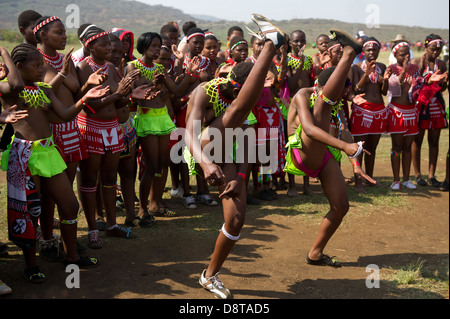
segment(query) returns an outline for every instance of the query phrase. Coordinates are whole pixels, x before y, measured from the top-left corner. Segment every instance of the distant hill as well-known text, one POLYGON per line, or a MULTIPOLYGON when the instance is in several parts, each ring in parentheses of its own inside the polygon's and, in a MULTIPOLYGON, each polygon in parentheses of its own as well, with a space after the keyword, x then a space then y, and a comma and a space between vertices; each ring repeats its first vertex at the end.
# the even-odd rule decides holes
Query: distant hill
MULTIPOLYGON (((93 23, 107 30, 114 27, 121 27, 132 31, 137 35, 148 31, 159 32, 162 25, 169 21, 179 21, 180 27, 185 21, 194 20, 202 28, 207 28, 225 42, 228 28, 234 25, 238 25, 242 27, 247 23, 254 31, 256 26, 249 20, 245 22, 217 20, 210 17, 198 16, 194 17, 174 8, 160 5, 148 5, 137 1, 121 0, 22 0, 1 0, 0 5, 1 16, 0 21, 0 29, 10 29, 17 30, 17 18, 20 12, 28 9, 32 9, 44 15, 58 15, 64 22, 70 13, 66 12, 66 8, 69 4, 76 3, 80 10, 80 24, 87 23, 93 23)), ((361 30, 383 42, 388 42, 398 34, 403 34, 411 41, 423 41, 426 35, 433 33, 440 34, 444 39, 449 39, 449 30, 439 29, 429 29, 417 27, 383 25, 378 29, 369 29, 363 24, 354 24, 331 20, 317 19, 304 19, 300 20, 290 20, 276 21, 278 25, 288 33, 299 28, 306 33, 308 42, 312 42, 320 33, 328 33, 329 28, 333 27, 343 29, 352 35, 361 30)), ((210 13, 220 19, 220 12, 212 12, 210 13)), ((75 29, 68 29, 68 33, 76 33, 75 29)), ((428 18, 432 19, 432 14, 428 18)))
MULTIPOLYGON (((0 21, 0 29, 17 29, 17 18, 21 11, 30 9, 34 10, 45 16, 58 15, 64 22, 71 12, 66 12, 67 5, 76 4, 80 10, 80 24, 87 23, 93 23, 106 30, 116 27, 124 28, 132 31, 138 34, 149 31, 159 32, 161 26, 170 21, 182 21, 195 20, 194 18, 184 13, 180 10, 160 5, 148 5, 137 1, 117 0, 9 0, 0 0, 0 7, 1 16, 0 21)), ((74 33, 77 30, 67 30, 74 33)))

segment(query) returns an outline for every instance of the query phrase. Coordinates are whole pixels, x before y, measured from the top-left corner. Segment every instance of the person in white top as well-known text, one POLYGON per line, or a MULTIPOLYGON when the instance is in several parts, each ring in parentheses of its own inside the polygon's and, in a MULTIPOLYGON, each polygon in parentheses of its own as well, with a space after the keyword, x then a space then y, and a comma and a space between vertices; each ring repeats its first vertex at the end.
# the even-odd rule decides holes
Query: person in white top
POLYGON ((87 50, 84 45, 85 38, 84 38, 87 31, 91 28, 96 26, 96 25, 88 23, 80 26, 78 30, 78 36, 79 40, 82 45, 82 47, 73 53, 71 57, 75 65, 75 67, 82 61, 83 61, 86 56, 89 56, 88 52, 85 51, 87 50))

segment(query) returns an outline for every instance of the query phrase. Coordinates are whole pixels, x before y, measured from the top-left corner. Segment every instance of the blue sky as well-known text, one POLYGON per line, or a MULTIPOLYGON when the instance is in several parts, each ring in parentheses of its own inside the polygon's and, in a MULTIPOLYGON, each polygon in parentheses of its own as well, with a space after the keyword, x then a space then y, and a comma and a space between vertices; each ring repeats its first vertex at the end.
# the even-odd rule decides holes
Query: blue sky
POLYGON ((227 20, 250 21, 249 17, 251 13, 260 13, 272 20, 318 18, 331 19, 354 23, 366 23, 367 17, 375 13, 370 5, 375 5, 379 11, 380 24, 388 24, 449 29, 449 0, 343 0, 318 0, 314 1, 308 0, 258 0, 224 1, 218 0, 214 1, 186 0, 137 0, 152 5, 158 4, 177 8, 189 14, 195 13, 205 15, 215 16, 227 20), (423 12, 428 12, 425 17, 423 12))

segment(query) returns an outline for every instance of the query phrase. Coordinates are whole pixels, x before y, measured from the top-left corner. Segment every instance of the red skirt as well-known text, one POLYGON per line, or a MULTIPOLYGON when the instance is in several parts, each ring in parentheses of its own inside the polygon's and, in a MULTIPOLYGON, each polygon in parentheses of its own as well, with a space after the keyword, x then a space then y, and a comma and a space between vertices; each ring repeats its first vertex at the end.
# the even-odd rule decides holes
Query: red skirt
POLYGON ((419 116, 419 128, 422 130, 433 130, 445 128, 449 125, 445 117, 444 109, 439 101, 435 96, 430 99, 430 103, 427 106, 423 107, 419 116))
POLYGON ((387 118, 388 112, 384 104, 367 103, 358 106, 354 104, 352 105, 351 124, 351 132, 353 136, 374 135, 378 134, 382 134, 386 132, 387 118))
POLYGON ((78 126, 77 119, 72 120, 72 121, 64 123, 51 123, 52 132, 54 141, 57 145, 62 156, 66 163, 71 163, 78 162, 87 158, 88 158, 87 148, 83 140, 78 126))
POLYGON ((121 152, 124 150, 123 134, 118 122, 117 118, 113 120, 104 120, 88 117, 83 114, 79 114, 77 118, 80 131, 87 148, 88 153, 103 154, 107 151, 111 151, 113 154, 121 152))
POLYGON ((406 136, 417 135, 419 131, 418 122, 418 114, 416 106, 414 104, 406 106, 398 104, 391 102, 388 107, 387 133, 392 134, 403 134, 406 136))

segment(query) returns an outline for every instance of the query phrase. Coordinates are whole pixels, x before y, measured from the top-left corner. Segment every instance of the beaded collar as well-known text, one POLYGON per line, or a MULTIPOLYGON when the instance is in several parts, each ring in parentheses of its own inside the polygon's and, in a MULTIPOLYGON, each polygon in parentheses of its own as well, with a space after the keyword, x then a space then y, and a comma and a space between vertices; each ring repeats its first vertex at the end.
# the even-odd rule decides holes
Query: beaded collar
POLYGON ((210 98, 210 102, 213 106, 215 112, 215 116, 217 117, 224 113, 226 109, 230 106, 233 100, 228 99, 224 97, 222 93, 220 88, 220 84, 227 84, 230 80, 226 78, 220 78, 220 77, 212 80, 207 83, 202 87, 206 92, 206 93, 210 98))
POLYGON ((51 102, 44 92, 41 88, 42 87, 47 88, 51 88, 51 86, 45 83, 38 82, 33 84, 35 85, 31 86, 25 86, 25 88, 19 93, 19 97, 24 99, 25 103, 37 109, 37 107, 45 107, 46 104, 50 104, 51 102))
POLYGON ((106 74, 106 76, 109 72, 109 65, 108 61, 105 61, 105 63, 101 65, 97 64, 90 56, 86 58, 85 59, 84 61, 89 65, 91 69, 94 73, 101 69, 102 71, 99 73, 103 75, 106 74))
POLYGON ((54 56, 52 57, 46 54, 39 48, 38 49, 39 51, 44 58, 45 62, 60 72, 62 70, 63 64, 63 56, 62 54, 57 52, 56 56, 54 56))
POLYGON ((141 71, 141 76, 142 76, 150 82, 154 80, 156 74, 159 73, 164 73, 165 70, 163 65, 155 63, 153 63, 150 65, 145 64, 142 60, 138 59, 135 60, 130 62, 132 64, 138 69, 141 71))
MULTIPOLYGON (((198 68, 196 73, 200 73, 205 71, 207 70, 209 66, 211 61, 209 58, 199 55, 200 63, 199 68, 198 68)), ((187 63, 192 61, 193 60, 189 58, 187 54, 186 53, 185 58, 183 64, 183 69, 186 69, 187 67, 187 63)))

